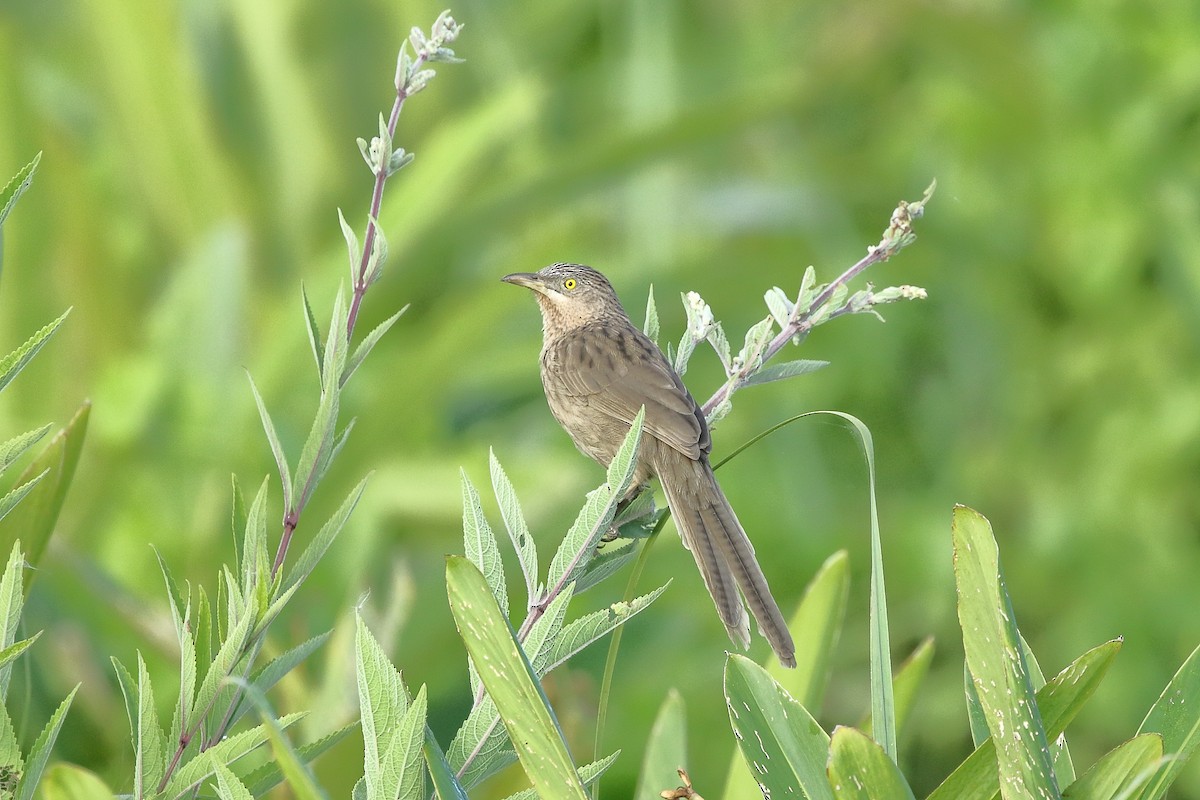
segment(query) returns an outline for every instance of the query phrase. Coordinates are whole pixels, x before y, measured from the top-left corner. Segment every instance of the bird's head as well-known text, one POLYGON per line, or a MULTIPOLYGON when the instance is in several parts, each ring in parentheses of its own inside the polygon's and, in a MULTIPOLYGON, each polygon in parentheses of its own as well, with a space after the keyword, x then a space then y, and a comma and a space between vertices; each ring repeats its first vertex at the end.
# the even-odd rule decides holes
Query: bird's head
POLYGON ((612 286, 604 275, 590 267, 576 264, 557 263, 546 267, 535 273, 514 273, 501 278, 504 282, 528 288, 534 292, 542 312, 545 330, 548 335, 577 327, 602 318, 626 315, 612 286))

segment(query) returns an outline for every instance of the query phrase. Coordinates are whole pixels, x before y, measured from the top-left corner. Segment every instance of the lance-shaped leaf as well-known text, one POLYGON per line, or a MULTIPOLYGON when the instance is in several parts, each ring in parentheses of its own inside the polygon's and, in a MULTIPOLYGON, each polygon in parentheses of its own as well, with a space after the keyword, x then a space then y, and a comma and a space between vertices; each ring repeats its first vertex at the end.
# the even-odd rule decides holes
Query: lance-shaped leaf
POLYGON ((219 762, 214 762, 214 776, 216 780, 217 797, 221 800, 253 800, 253 796, 250 791, 228 767, 219 762))
POLYGON ((365 789, 368 800, 418 797, 423 791, 423 773, 420 763, 424 738, 426 705, 424 686, 411 703, 401 677, 361 618, 356 616, 356 668, 364 746, 365 770, 365 789))
POLYGON ((744 380, 744 385, 762 384, 811 373, 829 365, 829 361, 815 360, 795 360, 788 362, 763 366, 744 380))
POLYGON ((544 652, 533 661, 537 674, 544 675, 569 658, 645 609, 667 589, 668 583, 627 603, 618 602, 609 607, 586 615, 566 625, 558 635, 553 638, 544 652))
POLYGON ((506 584, 501 556, 496 538, 483 512, 479 495, 464 471, 460 469, 462 493, 464 544, 466 557, 472 561, 484 576, 503 614, 509 617, 509 609, 506 584))
POLYGON ((1138 797, 1137 790, 1154 775, 1157 768, 1162 764, 1164 755, 1162 736, 1156 733, 1137 735, 1110 751, 1102 757, 1081 777, 1063 791, 1063 797, 1067 800, 1113 800, 1138 797))
POLYGON ((1162 735, 1164 755, 1170 756, 1143 791, 1141 800, 1157 800, 1164 795, 1200 742, 1200 646, 1189 655, 1150 710, 1139 728, 1138 733, 1158 733, 1162 735))
MULTIPOLYGON (((1112 640, 1084 653, 1045 685, 1037 694, 1037 703, 1048 740, 1058 737, 1095 691, 1121 647, 1121 640, 1112 640)), ((994 740, 990 738, 985 741, 930 794, 927 800, 991 800, 1000 789, 994 740)))
MULTIPOLYGON (((366 335, 346 361, 340 385, 344 387, 354 373, 377 343, 382 337, 408 309, 408 304, 378 325, 366 335)), ((376 242, 382 241, 381 237, 377 235, 376 242)))
POLYGON ((252 376, 247 370, 247 377, 250 383, 252 392, 268 442, 275 460, 283 489, 283 503, 285 512, 292 509, 292 482, 287 459, 273 422, 252 376))
MULTIPOLYGON (((304 763, 309 763, 359 729, 358 722, 352 722, 327 734, 312 742, 295 748, 298 758, 304 763)), ((254 797, 261 797, 283 780, 283 773, 278 763, 270 762, 247 773, 242 779, 254 797)))
POLYGON ((7 386, 38 352, 63 323, 72 310, 70 308, 58 318, 39 330, 14 351, 0 359, 0 390, 7 386))
POLYGON ((954 559, 960 622, 963 630, 966 658, 993 740, 996 744, 1001 786, 1024 787, 1025 796, 1055 800, 1060 797, 1047 735, 1036 705, 1034 692, 1015 623, 1015 617, 999 566, 998 549, 987 521, 973 510, 958 505, 953 514, 954 559))
POLYGON ((438 800, 469 800, 465 789, 461 784, 449 764, 446 757, 427 725, 425 732, 424 746, 423 750, 426 764, 438 800))
POLYGON ((78 683, 59 706, 39 735, 32 746, 25 764, 25 769, 18 782, 13 800, 32 800, 66 715, 79 688, 78 683))
POLYGON ((269 560, 266 529, 266 508, 269 480, 265 477, 248 511, 243 547, 242 586, 245 601, 249 602, 254 595, 256 589, 264 589, 263 582, 260 578, 266 571, 269 560))
POLYGON ((725 672, 725 694, 732 727, 742 753, 763 793, 775 797, 802 797, 811 800, 833 800, 834 796, 826 777, 830 739, 804 707, 796 701, 761 667, 743 656, 734 654, 727 657, 725 672))
POLYGON ((828 778, 836 800, 914 800, 914 795, 896 765, 880 746, 863 733, 853 728, 840 727, 835 730, 831 740, 828 778))
MULTIPOLYGON (((25 482, 35 475, 45 475, 0 526, 0 548, 4 548, 18 536, 25 544, 25 558, 33 566, 40 564, 56 525, 78 464, 88 426, 91 401, 83 403, 66 424, 24 470, 17 482, 25 482)), ((25 594, 29 594, 29 585, 25 586, 25 594)))
MULTIPOLYGON (((22 582, 22 573, 25 563, 25 558, 19 542, 15 542, 11 548, 9 558, 0 581, 0 647, 7 648, 14 643, 19 624, 24 601, 22 582)), ((6 699, 11 676, 12 666, 11 662, 0 667, 0 705, 6 699)))
POLYGON ((0 519, 6 517, 27 494, 44 478, 48 475, 49 470, 46 470, 41 473, 36 475, 27 482, 17 486, 2 496, 0 496, 0 519))
POLYGON ((31 161, 23 167, 18 172, 5 186, 0 192, 0 225, 1 227, 20 196, 29 188, 43 153, 39 151, 31 161))
POLYGON ((643 330, 647 337, 657 345, 660 331, 660 322, 655 303, 653 285, 651 284, 648 291, 645 319, 643 330))
POLYGON ((167 760, 167 741, 157 718, 156 703, 150 678, 144 660, 139 651, 138 658, 137 708, 135 751, 134 796, 137 800, 155 795, 165 772, 167 760))
POLYGON ((492 485, 507 532, 516 552, 526 587, 527 603, 531 605, 537 600, 539 570, 536 544, 530 533, 514 488, 494 452, 489 449, 489 463, 492 485))
POLYGON ((41 427, 15 437, 0 445, 0 473, 5 470, 34 444, 39 441, 52 427, 48 424, 41 427))
POLYGON ((338 536, 362 496, 371 474, 367 474, 351 491, 341 505, 323 526, 302 553, 288 574, 283 586, 292 587, 301 584, 312 572, 338 536))
POLYGON ((670 689, 657 713, 648 737, 634 800, 660 800, 662 790, 674 785, 678 778, 677 769, 687 769, 687 732, 685 703, 676 689, 670 689))
POLYGON ((464 557, 450 556, 447 560, 447 584, 451 608, 461 637, 478 669, 481 680, 495 702, 525 771, 534 787, 544 796, 568 800, 587 800, 588 796, 581 783, 556 718, 505 617, 500 610, 485 579, 476 566, 464 557))
MULTIPOLYGON (((619 750, 605 758, 582 766, 578 770, 581 779, 585 784, 590 784, 599 779, 615 761, 620 754, 619 750)), ((540 800, 540 796, 535 789, 530 788, 509 796, 506 800, 540 800)))
MULTIPOLYGON (((267 726, 260 725, 249 730, 229 736, 190 760, 176 771, 168 783, 165 792, 167 797, 174 798, 190 792, 214 774, 216 763, 232 765, 247 754, 260 747, 268 740, 267 726)), ((288 714, 277 722, 284 731, 306 716, 304 713, 288 714)))
POLYGON ((608 530, 618 505, 629 489, 636 466, 645 414, 643 407, 636 416, 620 447, 608 467, 606 484, 590 492, 583 508, 557 550, 549 568, 547 584, 553 591, 576 579, 584 570, 604 532, 608 530))
POLYGON ((323 358, 324 344, 317 321, 305 289, 302 284, 302 296, 306 325, 311 348, 313 353, 319 376, 323 374, 323 358))

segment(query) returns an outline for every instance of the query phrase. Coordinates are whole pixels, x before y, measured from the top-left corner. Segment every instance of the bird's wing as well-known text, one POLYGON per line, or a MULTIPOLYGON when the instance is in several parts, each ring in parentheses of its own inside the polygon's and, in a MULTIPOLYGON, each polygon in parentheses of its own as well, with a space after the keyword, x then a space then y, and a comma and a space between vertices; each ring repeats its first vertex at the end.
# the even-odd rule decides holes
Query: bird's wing
POLYGON ((703 414, 677 374, 654 343, 634 327, 595 323, 578 330, 559 341, 555 355, 562 389, 602 413, 629 424, 642 406, 646 408, 644 431, 695 461, 710 450, 709 434, 703 414))

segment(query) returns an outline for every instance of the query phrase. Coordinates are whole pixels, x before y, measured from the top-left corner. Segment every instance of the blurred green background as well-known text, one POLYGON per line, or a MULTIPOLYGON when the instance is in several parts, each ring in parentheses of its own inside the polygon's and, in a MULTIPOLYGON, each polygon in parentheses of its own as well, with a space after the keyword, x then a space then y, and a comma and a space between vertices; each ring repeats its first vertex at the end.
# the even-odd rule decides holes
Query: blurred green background
MULTIPOLYGON (((874 431, 895 657, 932 632, 939 652, 901 749, 916 791, 927 791, 969 751, 948 531, 952 503, 969 503, 993 520, 1021 627, 1051 675, 1088 647, 1122 634, 1126 645, 1110 677, 1072 729, 1077 765, 1084 766, 1127 737, 1200 636, 1200 12, 1195 2, 914 3, 465 0, 452 11, 467 27, 455 48, 468 62, 449 66, 403 112, 397 142, 418 156, 388 187, 381 219, 392 249, 384 279, 368 295, 360 332, 409 302, 413 306, 353 380, 342 413, 359 418, 353 438, 296 535, 310 534, 365 472, 376 472, 348 530, 274 632, 280 648, 336 625, 340 637, 274 696, 277 706, 317 708, 308 730, 324 731, 355 713, 347 627, 364 593, 372 624, 413 686, 429 683, 432 728, 447 742, 469 703, 464 660, 445 601, 442 555, 461 548, 458 468, 486 488, 489 446, 510 472, 544 552, 554 545, 602 471, 575 451, 545 410, 536 368, 541 329, 532 300, 497 279, 560 259, 605 269, 638 321, 653 283, 667 339, 683 330, 679 291, 699 290, 735 340, 764 313, 762 293, 775 284, 794 293, 806 264, 828 281, 877 241, 895 204, 940 181, 915 245, 867 275, 878 285, 919 284, 930 299, 828 324, 788 356, 831 360, 819 374, 743 391, 714 438, 717 457, 788 414, 831 407, 859 415, 874 431)), ((57 750, 127 792, 132 764, 122 706, 107 658, 145 651, 165 699, 177 658, 152 545, 183 579, 209 587, 234 550, 228 527, 230 473, 254 487, 273 467, 244 373, 253 373, 293 458, 311 421, 317 389, 301 314, 301 280, 323 321, 346 264, 336 208, 361 232, 372 182, 354 144, 391 104, 395 52, 412 25, 429 26, 441 4, 256 0, 5 0, 0 14, 0 177, 46 151, 36 181, 6 225, 0 293, 0 347, 11 348, 70 305, 68 324, 0 401, 0 430, 9 435, 68 417, 85 397, 96 403, 83 459, 51 551, 38 572, 26 625, 46 629, 26 674, 33 726, 77 680, 84 683, 57 750)), ((826 555, 846 547, 854 567, 849 625, 822 721, 855 723, 866 708, 867 493, 865 467, 849 433, 828 423, 795 424, 731 464, 720 475, 787 609, 826 555)), ((692 776, 701 794, 718 796, 732 747, 719 680, 726 641, 690 559, 672 532, 655 548, 642 589, 676 578, 667 594, 627 631, 603 750, 622 749, 609 796, 629 797, 652 714, 670 686, 682 691, 692 720, 692 776)), ((579 754, 588 754, 603 649, 553 674, 547 688, 579 754)), ((320 765, 333 796, 344 796, 363 765, 351 741, 320 765)), ((687 382, 704 399, 720 381, 715 358, 700 350, 687 382)), ((582 610, 619 597, 621 578, 578 602, 582 610)), ((1200 799, 1200 769, 1191 767, 1173 796, 1200 799)), ((513 774, 493 784, 496 797, 520 782, 513 774)))

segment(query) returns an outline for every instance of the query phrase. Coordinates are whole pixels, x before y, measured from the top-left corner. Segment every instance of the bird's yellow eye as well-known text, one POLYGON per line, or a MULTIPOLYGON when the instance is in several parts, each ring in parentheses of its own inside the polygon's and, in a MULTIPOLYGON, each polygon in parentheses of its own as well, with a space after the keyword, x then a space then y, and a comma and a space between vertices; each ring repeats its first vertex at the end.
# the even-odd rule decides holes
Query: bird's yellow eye
POLYGON ((577 286, 577 280, 573 278, 568 278, 563 281, 563 287, 567 290, 574 290, 577 286))

